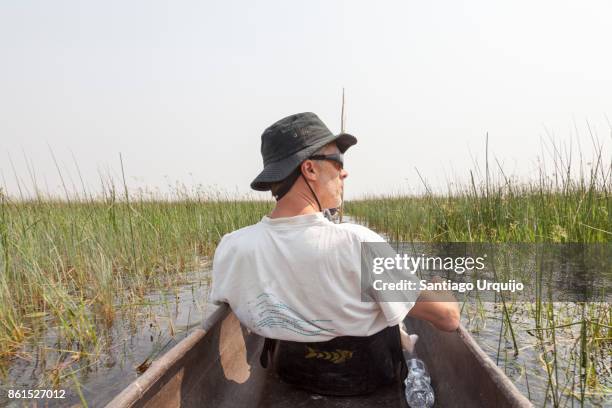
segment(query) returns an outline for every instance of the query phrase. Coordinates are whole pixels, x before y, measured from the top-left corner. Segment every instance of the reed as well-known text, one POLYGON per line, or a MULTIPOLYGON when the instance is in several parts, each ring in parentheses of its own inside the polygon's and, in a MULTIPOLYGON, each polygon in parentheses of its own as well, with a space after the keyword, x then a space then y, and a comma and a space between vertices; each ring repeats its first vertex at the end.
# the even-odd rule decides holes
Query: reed
POLYGON ((99 197, 67 196, 60 200, 41 196, 30 200, 17 200, 0 193, 0 357, 9 357, 32 332, 36 321, 42 318, 51 318, 58 326, 67 348, 91 349, 98 341, 96 326, 102 321, 111 325, 116 310, 131 302, 135 302, 151 289, 179 284, 185 272, 201 269, 208 264, 218 242, 224 234, 256 222, 271 209, 271 202, 249 200, 239 201, 215 192, 177 189, 172 196, 162 197, 148 192, 121 196, 112 183, 108 183, 99 197))
POLYGON ((427 195, 423 197, 407 196, 381 196, 347 202, 346 212, 375 229, 388 233, 395 240, 433 242, 612 242, 612 200, 609 181, 599 188, 591 184, 574 184, 566 190, 557 191, 546 186, 531 184, 500 187, 488 197, 477 190, 457 190, 447 196, 427 195))
MULTIPOLYGON (((33 198, 26 199, 25 187, 19 185, 20 197, 12 197, 0 188, 0 358, 11 359, 26 339, 36 336, 40 321, 51 322, 58 334, 55 349, 70 350, 71 355, 90 355, 106 348, 99 326, 111 327, 118 310, 140 310, 145 294, 156 288, 169 288, 181 284, 185 273, 207 267, 218 242, 224 234, 256 222, 272 209, 273 202, 234 198, 223 193, 177 185, 169 195, 146 191, 128 192, 124 181, 117 186, 112 179, 102 180, 101 194, 94 196, 85 190, 69 192, 66 187, 62 198, 47 196, 35 185, 33 198)), ((420 196, 379 196, 346 202, 345 212, 394 240, 433 242, 564 242, 609 243, 612 239, 611 161, 599 150, 590 167, 580 166, 579 178, 569 162, 558 158, 552 175, 540 170, 536 181, 522 183, 506 175, 500 165, 497 175, 487 167, 484 173, 474 168, 466 185, 449 187, 447 194, 433 194, 426 184, 427 194, 420 196)), ((591 303, 563 309, 540 292, 534 305, 521 308, 506 299, 496 311, 501 325, 497 353, 500 357, 502 336, 511 343, 516 355, 527 347, 540 347, 545 358, 543 372, 552 404, 563 407, 572 397, 583 403, 594 393, 607 393, 594 363, 606 358, 612 339, 612 314, 609 303, 591 303), (559 364, 567 356, 580 372, 566 374, 566 386, 562 386, 559 364), (514 313, 526 312, 536 328, 515 327, 514 313), (575 342, 568 355, 560 345, 567 329, 575 342), (526 331, 536 333, 537 344, 525 344, 526 331)), ((481 329, 491 318, 478 299, 474 320, 481 329)), ((527 390, 530 395, 537 393, 537 379, 528 377, 525 367, 527 390)), ((472 313, 464 303, 466 314, 472 313)))
MULTIPOLYGON (((603 153, 603 147, 597 147, 590 165, 572 163, 571 155, 562 155, 554 144, 549 150, 553 152, 552 157, 553 173, 541 168, 536 180, 520 182, 515 178, 507 176, 499 164, 497 173, 489 168, 488 147, 485 171, 476 168, 469 172, 469 183, 461 185, 450 185, 445 194, 435 194, 420 174, 426 193, 419 196, 400 195, 372 196, 348 202, 345 211, 357 220, 397 241, 434 242, 551 243, 612 243, 612 160, 603 153)), ((499 335, 492 354, 504 367, 509 361, 500 361, 502 339, 513 345, 516 360, 520 350, 536 348, 540 350, 541 378, 529 378, 525 368, 525 383, 530 397, 534 395, 534 383, 545 383, 543 406, 550 402, 555 407, 573 405, 576 400, 582 406, 596 396, 610 397, 609 383, 605 377, 609 372, 609 358, 612 342, 610 327, 611 308, 607 302, 591 302, 576 304, 560 304, 542 290, 544 274, 538 267, 535 277, 536 297, 533 303, 528 305, 514 304, 503 298, 486 320, 500 322, 499 335), (515 312, 526 314, 535 324, 535 328, 514 327, 517 320, 524 322, 524 318, 512 319, 515 312), (569 348, 565 345, 569 341, 575 341, 574 347, 569 348), (535 344, 531 335, 525 336, 526 332, 535 334, 535 344)), ((475 299, 476 308, 484 315, 485 311, 482 303, 475 299)), ((484 323, 477 322, 475 331, 480 331, 484 323)), ((472 313, 468 312, 468 324, 473 323, 472 313)))
POLYGON ((478 168, 470 171, 469 183, 456 185, 449 184, 446 194, 434 194, 422 176, 417 172, 424 185, 426 193, 420 196, 392 195, 369 197, 347 203, 346 211, 359 220, 389 234, 396 240, 432 242, 581 242, 612 242, 612 159, 605 155, 603 145, 596 145, 594 156, 588 163, 573 161, 571 151, 565 154, 553 142, 549 149, 552 153, 552 173, 543 167, 538 170, 537 180, 523 181, 507 175, 498 163, 498 170, 495 174, 489 165, 487 140, 487 157, 484 171, 478 168))

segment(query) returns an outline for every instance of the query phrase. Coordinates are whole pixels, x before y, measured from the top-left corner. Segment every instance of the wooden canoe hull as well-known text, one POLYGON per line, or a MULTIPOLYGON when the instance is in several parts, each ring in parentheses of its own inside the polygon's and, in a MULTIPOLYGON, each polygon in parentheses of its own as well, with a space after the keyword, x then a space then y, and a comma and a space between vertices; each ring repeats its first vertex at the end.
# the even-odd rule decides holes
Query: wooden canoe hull
MULTIPOLYGON (((369 407, 374 406, 407 407, 400 383, 383 388, 371 395, 360 397, 326 397, 311 394, 280 382, 273 371, 262 368, 258 362, 264 339, 243 327, 228 307, 220 307, 204 324, 202 328, 196 330, 159 359, 154 362, 148 370, 109 403, 107 407, 288 407, 369 407)), ((409 318, 405 321, 410 331, 420 335, 417 352, 425 361, 430 371, 436 396, 436 406, 445 407, 532 407, 530 403, 485 353, 480 348, 463 328, 451 333, 440 332, 425 322, 409 318)))

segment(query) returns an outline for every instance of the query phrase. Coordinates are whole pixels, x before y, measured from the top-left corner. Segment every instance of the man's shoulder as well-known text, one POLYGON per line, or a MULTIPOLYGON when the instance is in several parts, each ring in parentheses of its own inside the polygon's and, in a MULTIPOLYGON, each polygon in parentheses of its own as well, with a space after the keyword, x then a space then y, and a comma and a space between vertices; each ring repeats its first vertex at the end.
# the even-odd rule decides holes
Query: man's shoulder
POLYGON ((232 247, 238 245, 242 242, 247 241, 253 238, 258 232, 260 222, 255 224, 249 225, 225 234, 217 247, 217 251, 223 247, 232 247))
POLYGON ((384 238, 377 233, 370 229, 362 225, 350 223, 343 223, 339 224, 336 224, 336 227, 342 229, 355 238, 360 242, 387 242, 384 238))

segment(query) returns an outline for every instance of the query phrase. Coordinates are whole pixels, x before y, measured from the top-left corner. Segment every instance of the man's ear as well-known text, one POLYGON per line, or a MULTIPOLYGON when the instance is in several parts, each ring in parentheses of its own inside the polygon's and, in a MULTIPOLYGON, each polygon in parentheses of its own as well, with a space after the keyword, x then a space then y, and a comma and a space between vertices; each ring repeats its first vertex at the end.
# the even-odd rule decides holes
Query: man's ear
POLYGON ((314 162, 310 160, 305 160, 301 165, 301 169, 303 176, 309 179, 314 179, 314 176, 316 176, 316 170, 314 167, 314 162))

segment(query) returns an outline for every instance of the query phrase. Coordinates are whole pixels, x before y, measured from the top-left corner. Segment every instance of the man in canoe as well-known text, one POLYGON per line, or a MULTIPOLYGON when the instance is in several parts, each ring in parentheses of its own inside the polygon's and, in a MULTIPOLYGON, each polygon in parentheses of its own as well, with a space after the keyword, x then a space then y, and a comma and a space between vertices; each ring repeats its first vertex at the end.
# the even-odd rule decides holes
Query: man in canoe
POLYGON ((429 293, 414 291, 404 302, 364 301, 361 282, 361 255, 363 242, 385 242, 382 237, 364 226, 348 223, 335 224, 326 217, 330 210, 340 207, 347 171, 344 167, 344 153, 358 141, 354 136, 344 133, 335 136, 314 113, 306 112, 283 118, 266 129, 261 138, 261 152, 265 167, 250 185, 257 191, 271 191, 277 204, 269 216, 264 216, 260 222, 225 235, 219 244, 214 257, 211 302, 228 303, 242 324, 267 339, 260 360, 267 366, 269 356, 275 353, 275 367, 281 379, 317 393, 335 395, 352 395, 370 392, 382 385, 395 380, 402 361, 402 347, 410 347, 410 339, 400 326, 407 315, 429 321, 441 330, 454 331, 459 325, 459 312, 456 303, 428 301, 429 293))

